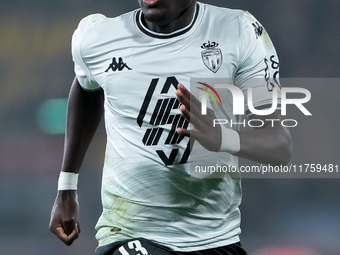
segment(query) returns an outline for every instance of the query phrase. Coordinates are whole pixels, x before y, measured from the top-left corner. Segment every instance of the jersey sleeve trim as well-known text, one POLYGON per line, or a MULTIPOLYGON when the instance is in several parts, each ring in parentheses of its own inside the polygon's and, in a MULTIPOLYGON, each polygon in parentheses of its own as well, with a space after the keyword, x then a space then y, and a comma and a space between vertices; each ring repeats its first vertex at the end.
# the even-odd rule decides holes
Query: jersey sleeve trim
POLYGON ((73 35, 72 40, 72 56, 74 63, 74 70, 77 78, 82 88, 88 91, 94 91, 100 88, 99 84, 96 82, 83 59, 82 48, 83 42, 87 33, 92 27, 95 22, 99 19, 106 16, 99 14, 94 14, 88 16, 81 20, 78 26, 73 35))

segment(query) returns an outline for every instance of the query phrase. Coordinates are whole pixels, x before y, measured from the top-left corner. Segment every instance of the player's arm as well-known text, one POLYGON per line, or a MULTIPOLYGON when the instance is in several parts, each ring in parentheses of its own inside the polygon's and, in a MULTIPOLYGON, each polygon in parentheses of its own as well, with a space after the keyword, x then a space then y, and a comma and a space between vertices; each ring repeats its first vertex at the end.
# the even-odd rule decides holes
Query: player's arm
POLYGON ((253 115, 248 118, 251 119, 261 119, 265 125, 261 127, 252 129, 245 131, 239 133, 240 141, 240 150, 235 155, 251 160, 262 163, 274 165, 287 165, 291 157, 292 151, 292 143, 290 134, 289 130, 285 127, 281 125, 281 121, 269 122, 264 119, 270 119, 281 120, 281 115, 279 109, 272 114, 267 116, 261 116, 253 115))
MULTIPOLYGON (((190 92, 185 89, 183 85, 178 85, 177 96, 181 104, 181 112, 191 123, 194 127, 193 131, 178 129, 179 134, 190 136, 198 141, 205 148, 212 151, 225 151, 238 156, 258 162, 275 165, 284 165, 288 163, 290 159, 292 149, 290 132, 277 121, 274 125, 264 119, 276 119, 281 120, 280 112, 275 112, 271 115, 267 116, 253 116, 249 118, 261 119, 267 124, 261 127, 245 131, 239 132, 224 127, 220 125, 213 126, 214 119, 217 119, 213 111, 208 109, 206 116, 200 115, 201 103, 193 97, 190 103, 190 92)), ((279 66, 275 49, 267 33, 257 20, 250 13, 242 13, 240 16, 240 31, 241 31, 239 44, 240 54, 240 64, 235 75, 235 84, 243 91, 247 90, 249 87, 253 87, 253 92, 259 103, 271 98, 272 96, 266 85, 258 86, 256 81, 259 80, 263 81, 273 77, 278 78, 279 66), (254 30, 255 23, 262 29, 260 33, 254 30), (275 62, 268 64, 268 59, 275 59, 275 62)))
MULTIPOLYGON (((72 176, 78 174, 86 152, 93 137, 100 121, 103 115, 103 90, 99 89, 93 92, 89 92, 83 89, 75 77, 70 90, 67 113, 67 121, 65 139, 63 160, 62 164, 61 175, 72 176)), ((78 221, 79 208, 77 192, 75 188, 60 188, 59 184, 57 195, 52 209, 49 227, 54 234, 67 245, 71 245, 75 239, 79 236, 80 228, 78 221)), ((72 180, 61 180, 64 182, 75 182, 72 180)))
MULTIPOLYGON (((201 115, 201 103, 191 95, 189 91, 180 83, 176 92, 177 97, 181 103, 180 111, 185 118, 194 126, 194 130, 187 130, 180 127, 177 131, 180 135, 189 136, 193 138, 209 151, 226 151, 225 147, 229 147, 232 149, 228 152, 247 159, 267 164, 278 165, 284 165, 288 163, 290 159, 292 149, 290 133, 286 128, 281 125, 273 125, 269 122, 264 121, 268 125, 263 125, 263 127, 245 131, 240 133, 233 130, 227 129, 219 125, 213 126, 213 120, 217 118, 212 110, 208 108, 207 115, 201 115), (234 152, 234 143, 231 147, 228 143, 232 141, 239 144, 234 152), (225 141, 222 146, 222 139, 225 141)), ((271 115, 267 116, 253 116, 249 118, 262 119, 281 119, 279 112, 275 112, 271 115)))

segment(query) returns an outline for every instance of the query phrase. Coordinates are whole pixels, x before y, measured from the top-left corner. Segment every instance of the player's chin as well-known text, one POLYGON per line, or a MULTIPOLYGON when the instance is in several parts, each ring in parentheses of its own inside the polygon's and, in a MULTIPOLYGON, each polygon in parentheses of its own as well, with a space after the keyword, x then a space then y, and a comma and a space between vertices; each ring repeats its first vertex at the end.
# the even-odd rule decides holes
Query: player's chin
POLYGON ((152 23, 162 25, 160 24, 165 23, 167 14, 168 12, 166 8, 145 8, 145 11, 143 8, 143 15, 145 19, 152 23))

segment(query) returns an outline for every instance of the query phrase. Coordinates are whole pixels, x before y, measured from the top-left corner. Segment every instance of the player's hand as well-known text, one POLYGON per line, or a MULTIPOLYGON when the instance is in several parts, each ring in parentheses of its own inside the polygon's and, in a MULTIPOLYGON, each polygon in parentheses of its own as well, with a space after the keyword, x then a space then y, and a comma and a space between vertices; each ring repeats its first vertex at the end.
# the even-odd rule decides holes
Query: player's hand
POLYGON ((50 222, 49 225, 49 229, 62 241, 67 245, 71 245, 74 241, 74 240, 78 238, 80 232, 80 228, 78 220, 79 212, 79 208, 78 197, 76 191, 70 190, 66 190, 64 191, 60 191, 59 190, 52 209, 50 222))
POLYGON ((181 128, 177 129, 178 134, 190 137, 198 141, 202 146, 208 150, 213 151, 217 151, 220 149, 222 136, 221 133, 221 128, 218 124, 216 127, 213 127, 213 120, 217 118, 213 110, 208 108, 206 116, 201 114, 201 102, 190 93, 183 85, 184 84, 179 83, 176 95, 181 104, 180 109, 183 116, 194 126, 194 130, 189 130, 181 128))

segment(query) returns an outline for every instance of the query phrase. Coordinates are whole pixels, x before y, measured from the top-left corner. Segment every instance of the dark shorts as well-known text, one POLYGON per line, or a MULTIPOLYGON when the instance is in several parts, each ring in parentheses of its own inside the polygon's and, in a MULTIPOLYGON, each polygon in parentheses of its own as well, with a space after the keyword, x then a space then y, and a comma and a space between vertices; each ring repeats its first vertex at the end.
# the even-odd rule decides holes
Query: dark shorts
POLYGON ((101 255, 247 255, 246 251, 242 247, 240 243, 237 243, 221 247, 211 249, 189 252, 182 252, 174 251, 164 246, 158 244, 152 241, 141 238, 140 238, 117 242, 104 246, 97 248, 96 254, 101 255))

